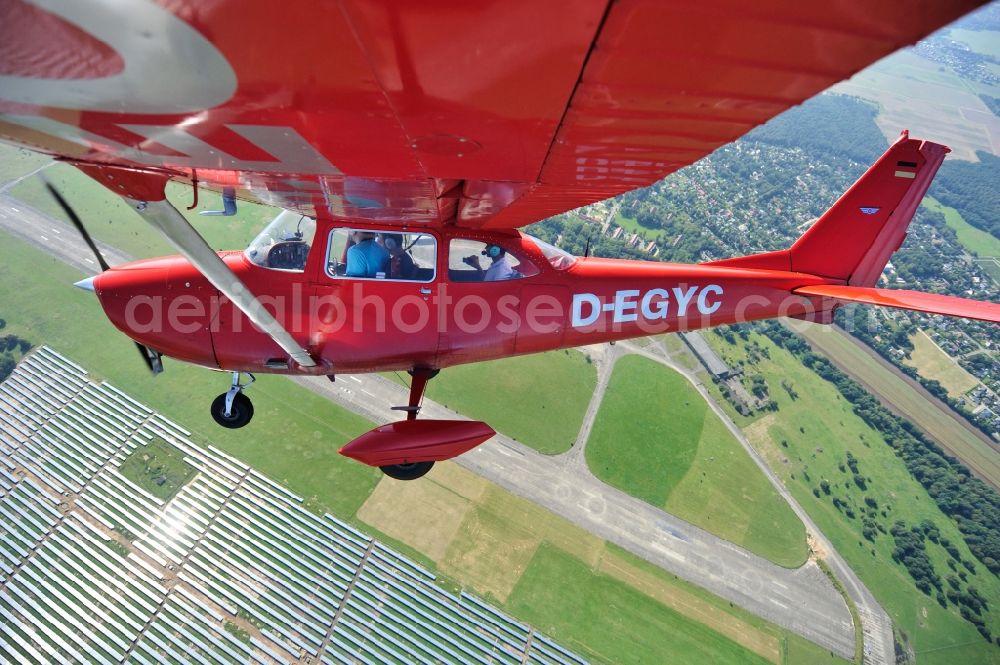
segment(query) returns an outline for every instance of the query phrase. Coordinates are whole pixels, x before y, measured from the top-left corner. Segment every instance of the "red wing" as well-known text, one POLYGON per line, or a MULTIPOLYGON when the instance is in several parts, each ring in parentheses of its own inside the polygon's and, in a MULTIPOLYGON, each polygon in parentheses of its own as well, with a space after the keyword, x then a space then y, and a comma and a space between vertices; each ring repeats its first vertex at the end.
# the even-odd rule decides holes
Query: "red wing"
POLYGON ((803 2, 796 0, 619 0, 508 0, 496 3, 283 0, 277 12, 272 0, 176 0, 166 9, 152 0, 130 3, 126 13, 112 4, 65 2, 43 11, 28 0, 6 0, 0 18, 0 137, 73 160, 125 164, 170 171, 174 178, 216 188, 234 186, 241 197, 323 217, 513 228, 651 183, 739 137, 753 127, 982 4, 979 0, 924 0, 803 2))

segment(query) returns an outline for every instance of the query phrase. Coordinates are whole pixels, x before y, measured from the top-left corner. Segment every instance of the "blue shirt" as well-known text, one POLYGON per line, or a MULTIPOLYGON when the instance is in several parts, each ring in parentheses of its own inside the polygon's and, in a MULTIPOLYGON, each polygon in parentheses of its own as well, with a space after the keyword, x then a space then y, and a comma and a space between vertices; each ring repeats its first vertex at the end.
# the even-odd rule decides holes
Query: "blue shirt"
POLYGON ((376 278, 378 273, 387 273, 390 257, 387 251, 373 239, 369 239, 354 245, 348 249, 345 275, 351 277, 376 278))

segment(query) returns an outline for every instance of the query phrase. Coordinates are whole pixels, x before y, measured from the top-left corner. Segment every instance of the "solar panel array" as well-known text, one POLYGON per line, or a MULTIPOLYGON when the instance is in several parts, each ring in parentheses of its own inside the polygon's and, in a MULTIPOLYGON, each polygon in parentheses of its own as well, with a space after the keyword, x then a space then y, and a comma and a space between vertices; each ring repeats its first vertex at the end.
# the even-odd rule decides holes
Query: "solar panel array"
POLYGON ((455 596, 438 586, 433 574, 329 514, 319 516, 303 508, 301 498, 215 448, 192 444, 189 433, 111 386, 89 380, 86 371, 45 346, 27 357, 0 387, 0 658, 13 662, 262 663, 285 662, 344 663, 583 663, 581 659, 550 639, 470 595, 455 596), (130 452, 156 438, 163 439, 179 449, 198 473, 166 503, 129 481, 118 469, 130 452))

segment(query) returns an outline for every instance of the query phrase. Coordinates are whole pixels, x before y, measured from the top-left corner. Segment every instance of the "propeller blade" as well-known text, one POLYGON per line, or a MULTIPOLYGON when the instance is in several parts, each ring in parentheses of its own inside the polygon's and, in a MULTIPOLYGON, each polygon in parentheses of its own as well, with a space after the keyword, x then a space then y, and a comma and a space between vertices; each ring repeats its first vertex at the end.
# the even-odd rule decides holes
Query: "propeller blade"
MULTIPOLYGON (((110 267, 87 231, 79 217, 73 209, 50 182, 43 178, 44 185, 70 220, 94 255, 102 271, 108 271, 110 267)), ((137 342, 134 342, 145 364, 154 376, 163 371, 161 354, 137 342)), ((75 284, 83 289, 93 291, 93 278, 89 278, 75 284)))
POLYGON ((54 186, 47 180, 43 179, 44 183, 49 192, 60 206, 78 231, 95 256, 97 262, 103 271, 109 270, 110 267, 105 260, 79 218, 73 209, 65 200, 54 186))

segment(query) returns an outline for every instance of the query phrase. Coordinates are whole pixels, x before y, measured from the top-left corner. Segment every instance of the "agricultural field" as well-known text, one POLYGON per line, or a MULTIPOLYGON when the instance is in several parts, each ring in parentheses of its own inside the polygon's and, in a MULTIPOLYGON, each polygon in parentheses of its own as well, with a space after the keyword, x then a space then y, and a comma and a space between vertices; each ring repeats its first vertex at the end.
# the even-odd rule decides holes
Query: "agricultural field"
MULTIPOLYGON (((448 368, 428 384, 427 397, 467 416, 485 421, 502 433, 546 454, 558 454, 568 451, 575 442, 596 386, 596 371, 587 354, 574 350, 562 350, 448 368)), ((395 380, 409 386, 409 376, 389 376, 395 380)))
POLYGON ((796 324, 796 328, 812 346, 842 367, 900 414, 914 423, 994 487, 1000 487, 1000 453, 969 430, 953 415, 930 401, 904 380, 882 365, 849 338, 847 334, 836 328, 818 325, 796 324))
POLYGON ((585 450, 588 466, 595 475, 610 484, 785 567, 797 567, 806 560, 805 528, 698 392, 680 373, 645 357, 634 355, 621 358, 616 364, 585 450))
POLYGON ((928 209, 943 214, 947 225, 955 231, 959 241, 964 248, 978 257, 993 257, 1000 258, 1000 240, 989 233, 973 226, 966 222, 960 213, 952 207, 945 206, 932 197, 925 197, 922 205, 928 209))
POLYGON ((992 258, 990 259, 981 259, 975 261, 999 286, 1000 284, 1000 259, 996 258, 992 258))
POLYGON ((1000 31, 980 30, 970 30, 953 28, 948 31, 948 36, 957 41, 962 42, 970 46, 973 51, 994 57, 1000 59, 1000 31))
POLYGON ((980 383, 977 378, 969 373, 935 344, 924 331, 920 330, 910 337, 914 349, 909 360, 905 362, 919 371, 921 375, 940 382, 952 397, 959 397, 980 383))
POLYGON ((952 158, 977 161, 976 150, 983 150, 996 154, 1000 147, 992 144, 986 122, 993 117, 978 94, 1000 95, 997 87, 964 80, 949 69, 909 51, 894 54, 863 70, 850 79, 831 88, 832 92, 860 97, 877 103, 881 107, 875 122, 889 142, 894 141, 903 129, 910 129, 911 136, 933 140, 953 148, 952 158), (982 113, 982 122, 972 122, 977 113, 982 113))
MULTIPOLYGON (((865 425, 835 387, 801 364, 795 357, 753 332, 749 340, 767 350, 767 357, 758 356, 750 368, 775 385, 784 380, 794 387, 795 398, 787 391, 771 392, 779 407, 776 412, 755 416, 744 428, 745 433, 805 509, 902 630, 919 663, 1000 662, 1000 647, 984 640, 972 625, 960 617, 956 604, 921 592, 904 566, 893 559, 895 539, 889 532, 897 521, 902 521, 908 530, 928 522, 937 530, 925 543, 928 560, 942 580, 953 578, 962 590, 972 585, 991 603, 985 621, 995 634, 1000 628, 1000 609, 992 600, 1000 597, 1000 581, 975 560, 954 524, 940 510, 877 431, 865 425), (946 542, 958 551, 961 561, 953 558, 942 545, 946 542)), ((717 335, 707 337, 730 363, 747 358, 744 340, 731 345, 717 335)))

